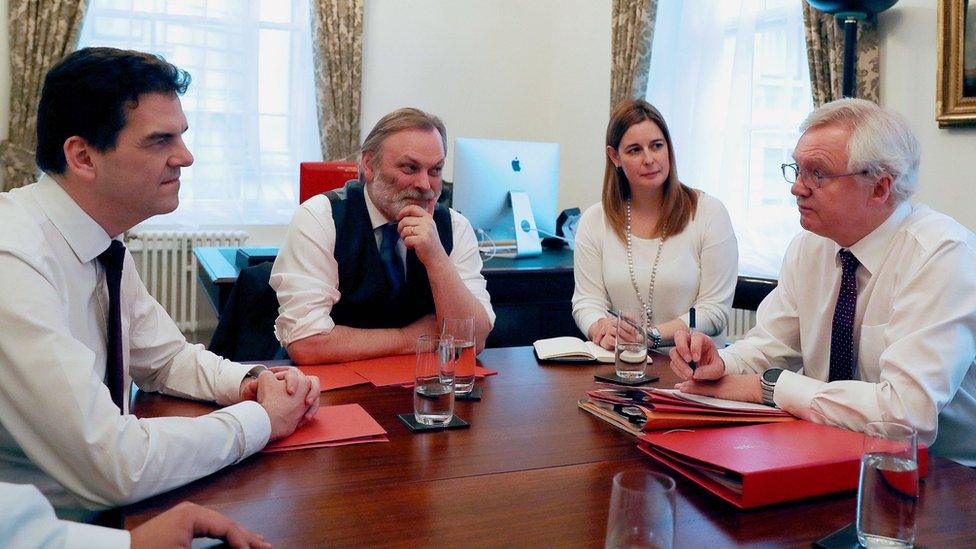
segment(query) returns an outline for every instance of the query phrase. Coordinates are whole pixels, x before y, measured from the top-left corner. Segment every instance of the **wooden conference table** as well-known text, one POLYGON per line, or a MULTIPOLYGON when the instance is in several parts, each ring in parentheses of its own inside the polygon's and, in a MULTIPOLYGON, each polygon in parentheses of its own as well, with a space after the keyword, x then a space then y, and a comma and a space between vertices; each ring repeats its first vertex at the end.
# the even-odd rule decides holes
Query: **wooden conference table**
MULTIPOLYGON (((376 388, 366 385, 322 393, 322 405, 359 403, 388 431, 390 442, 256 455, 236 465, 187 486, 128 507, 126 526, 132 528, 184 499, 214 508, 260 533, 278 547, 369 546, 603 546, 612 476, 623 469, 667 470, 640 456, 632 437, 577 409, 576 402, 593 383, 593 372, 612 368, 606 365, 538 365, 529 347, 487 349, 478 360, 500 373, 481 382, 485 395, 480 402, 457 402, 456 413, 471 423, 468 429, 411 434, 394 416, 412 410, 411 391, 404 388, 376 388)), ((856 495, 852 492, 747 511, 738 510, 674 474, 678 487, 675 547, 774 546, 809 547, 811 542, 854 520, 856 495)), ((976 471, 934 456, 923 488, 918 517, 918 543, 927 547, 976 546, 976 471)), ((206 405, 154 394, 139 393, 134 410, 139 416, 198 415, 213 409, 206 405)), ((655 355, 652 371, 666 385, 674 380, 665 357, 655 355)))

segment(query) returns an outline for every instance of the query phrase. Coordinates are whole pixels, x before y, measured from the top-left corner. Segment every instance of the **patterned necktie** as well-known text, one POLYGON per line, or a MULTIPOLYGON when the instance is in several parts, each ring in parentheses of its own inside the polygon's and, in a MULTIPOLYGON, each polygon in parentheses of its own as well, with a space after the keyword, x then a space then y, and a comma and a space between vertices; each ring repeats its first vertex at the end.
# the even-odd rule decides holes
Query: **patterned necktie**
POLYGON ((403 284, 405 278, 403 265, 396 250, 396 245, 400 237, 395 223, 390 223, 383 226, 380 253, 393 293, 398 293, 403 284))
POLYGON ((113 240, 108 249, 99 255, 98 259, 105 269, 107 283, 109 294, 109 312, 107 326, 107 345, 106 384, 109 390, 113 401, 124 414, 123 402, 124 392, 123 350, 122 345, 120 299, 120 291, 125 249, 124 245, 118 240, 113 240))
POLYGON ((829 381, 853 379, 856 362, 856 358, 853 349, 853 333, 857 296, 857 289, 856 270, 860 263, 854 255, 847 250, 841 249, 839 255, 842 265, 841 283, 833 316, 830 350, 830 362, 829 381))

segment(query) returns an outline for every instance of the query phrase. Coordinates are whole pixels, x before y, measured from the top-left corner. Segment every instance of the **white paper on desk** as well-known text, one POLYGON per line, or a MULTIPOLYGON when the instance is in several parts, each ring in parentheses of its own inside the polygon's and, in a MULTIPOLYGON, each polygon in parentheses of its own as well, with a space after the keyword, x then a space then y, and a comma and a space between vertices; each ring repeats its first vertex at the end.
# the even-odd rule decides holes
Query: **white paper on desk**
POLYGON ((723 399, 701 395, 684 393, 676 389, 653 389, 657 391, 670 394, 678 398, 710 406, 721 408, 768 413, 772 411, 778 411, 778 409, 761 404, 752 403, 723 399))

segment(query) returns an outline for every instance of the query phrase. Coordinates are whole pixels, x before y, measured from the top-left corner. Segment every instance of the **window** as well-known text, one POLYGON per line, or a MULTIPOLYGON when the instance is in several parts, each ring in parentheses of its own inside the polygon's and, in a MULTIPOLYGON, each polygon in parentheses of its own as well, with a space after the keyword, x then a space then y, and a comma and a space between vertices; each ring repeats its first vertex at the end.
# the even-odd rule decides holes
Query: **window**
POLYGON ((812 108, 801 4, 793 0, 671 0, 659 3, 652 52, 647 99, 661 110, 672 134, 680 180, 721 199, 729 211, 738 237, 741 274, 777 277, 787 245, 800 229, 794 200, 778 166, 789 161, 799 135, 798 126, 812 108))
POLYGON ((91 0, 80 38, 80 46, 109 46, 157 53, 192 75, 189 90, 181 99, 190 126, 185 139, 196 161, 182 173, 181 205, 174 213, 149 219, 146 223, 184 226, 286 224, 297 206, 298 165, 300 161, 321 160, 315 105, 308 0, 285 2, 274 0, 91 0))

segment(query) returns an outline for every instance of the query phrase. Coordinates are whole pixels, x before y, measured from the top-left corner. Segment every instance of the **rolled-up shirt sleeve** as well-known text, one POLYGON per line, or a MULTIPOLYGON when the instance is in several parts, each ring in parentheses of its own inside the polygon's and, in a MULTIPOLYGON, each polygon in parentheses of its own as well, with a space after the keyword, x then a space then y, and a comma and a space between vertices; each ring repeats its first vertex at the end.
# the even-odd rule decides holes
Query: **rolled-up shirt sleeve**
POLYGON ((488 316, 489 322, 493 327, 495 319, 495 314, 492 307, 486 281, 481 271, 483 264, 478 247, 477 240, 470 222, 456 211, 451 210, 453 242, 453 248, 449 257, 465 286, 484 308, 488 316))
POLYGON ((338 267, 334 254, 336 231, 332 216, 330 200, 323 196, 317 196, 307 201, 299 207, 290 225, 273 267, 269 283, 276 291, 279 304, 279 314, 275 323, 275 334, 285 348, 293 342, 318 334, 331 332, 336 325, 331 316, 331 310, 340 297, 338 267))

